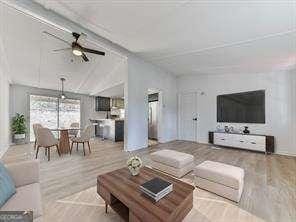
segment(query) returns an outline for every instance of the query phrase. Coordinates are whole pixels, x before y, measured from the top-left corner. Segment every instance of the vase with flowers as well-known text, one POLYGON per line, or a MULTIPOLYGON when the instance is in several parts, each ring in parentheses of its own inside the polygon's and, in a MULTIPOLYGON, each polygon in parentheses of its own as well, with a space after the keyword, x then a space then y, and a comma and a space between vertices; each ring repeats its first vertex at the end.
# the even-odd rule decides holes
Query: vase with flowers
POLYGON ((135 176, 139 174, 140 170, 140 169, 142 166, 142 160, 137 156, 133 156, 129 158, 127 162, 127 166, 129 170, 133 177, 134 176, 135 176))

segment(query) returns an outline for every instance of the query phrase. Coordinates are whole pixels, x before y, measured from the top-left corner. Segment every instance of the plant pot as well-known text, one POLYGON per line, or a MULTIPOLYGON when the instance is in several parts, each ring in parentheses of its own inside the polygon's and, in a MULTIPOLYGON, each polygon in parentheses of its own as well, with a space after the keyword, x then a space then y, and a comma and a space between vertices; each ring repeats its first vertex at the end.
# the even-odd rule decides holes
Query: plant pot
POLYGON ((25 139, 26 135, 24 134, 14 134, 14 139, 18 140, 23 139, 25 139))

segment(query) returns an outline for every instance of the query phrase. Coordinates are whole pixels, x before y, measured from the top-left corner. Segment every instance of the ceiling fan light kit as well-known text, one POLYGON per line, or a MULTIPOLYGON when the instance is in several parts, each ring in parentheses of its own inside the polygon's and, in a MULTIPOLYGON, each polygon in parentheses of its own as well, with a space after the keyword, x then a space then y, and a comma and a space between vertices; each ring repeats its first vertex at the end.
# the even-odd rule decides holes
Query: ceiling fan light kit
POLYGON ((63 94, 61 94, 61 99, 65 99, 67 97, 63 94))
POLYGON ((67 79, 63 78, 60 78, 62 84, 62 88, 60 97, 62 100, 67 98, 66 97, 64 91, 64 81, 67 79))
POLYGON ((77 56, 82 56, 82 52, 78 49, 74 48, 72 51, 73 54, 77 56))

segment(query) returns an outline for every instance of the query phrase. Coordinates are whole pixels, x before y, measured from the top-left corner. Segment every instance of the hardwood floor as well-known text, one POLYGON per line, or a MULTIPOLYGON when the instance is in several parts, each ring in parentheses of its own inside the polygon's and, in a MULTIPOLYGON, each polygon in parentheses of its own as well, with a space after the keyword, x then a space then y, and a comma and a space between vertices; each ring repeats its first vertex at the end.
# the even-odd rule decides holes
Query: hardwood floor
MULTIPOLYGON (((206 160, 218 161, 245 168, 245 186, 240 203, 236 204, 221 197, 196 188, 193 211, 186 217, 185 221, 276 221, 292 222, 296 220, 296 157, 291 157, 276 155, 265 155, 260 153, 231 149, 214 149, 209 145, 180 141, 176 141, 168 143, 155 145, 148 148, 135 152, 147 166, 150 162, 149 153, 159 149, 171 149, 193 154, 195 158, 195 163, 198 164, 206 160)), ((124 167, 129 154, 123 150, 123 144, 109 141, 93 140, 91 143, 92 151, 90 155, 83 156, 82 148, 77 152, 73 150, 72 155, 63 154, 60 158, 56 152, 52 152, 51 161, 47 161, 44 153, 40 152, 39 157, 41 162, 40 175, 43 202, 47 221, 62 213, 59 221, 68 220, 71 215, 76 218, 84 217, 84 221, 95 221, 100 218, 104 221, 120 221, 116 214, 105 215, 100 204, 102 200, 96 195, 95 187, 97 175, 124 167)), ((33 144, 12 146, 3 157, 3 162, 7 163, 20 161, 34 158, 33 144)), ((193 176, 191 172, 182 179, 192 184, 193 176)))
POLYGON ((158 144, 158 141, 153 139, 149 139, 148 142, 148 146, 150 146, 148 147, 153 146, 158 144))

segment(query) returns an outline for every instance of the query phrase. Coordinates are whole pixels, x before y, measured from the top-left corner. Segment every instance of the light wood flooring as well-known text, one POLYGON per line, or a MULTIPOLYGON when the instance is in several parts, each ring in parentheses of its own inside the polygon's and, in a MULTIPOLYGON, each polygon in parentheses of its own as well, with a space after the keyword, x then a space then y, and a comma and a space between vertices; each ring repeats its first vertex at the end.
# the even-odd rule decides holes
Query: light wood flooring
MULTIPOLYGON (((214 149, 209 145, 180 141, 176 141, 168 143, 155 145, 148 148, 134 152, 143 159, 144 164, 149 165, 150 161, 149 153, 160 149, 171 149, 189 153, 194 155, 196 164, 209 160, 217 161, 245 168, 245 186, 241 200, 238 204, 203 190, 196 188, 194 192, 194 207, 184 221, 218 222, 227 221, 255 221, 288 222, 296 221, 296 158, 277 155, 265 155, 260 153, 231 149, 214 149)), ((75 149, 72 155, 65 154, 60 157, 52 150, 51 161, 47 161, 43 150, 38 154, 41 161, 40 170, 41 189, 43 201, 43 207, 45 212, 44 221, 120 221, 119 217, 113 212, 104 215, 104 207, 102 199, 97 196, 95 187, 97 175, 113 170, 124 167, 127 159, 131 154, 123 151, 123 144, 109 141, 93 140, 91 144, 92 152, 84 157, 81 147, 77 153, 75 149)), ((34 158, 33 144, 11 146, 1 161, 6 163, 15 162, 34 158)), ((193 176, 191 172, 182 179, 189 183, 193 183, 193 176)))
POLYGON ((154 139, 150 139, 148 140, 148 144, 149 148, 151 146, 153 146, 158 144, 158 141, 154 139))

